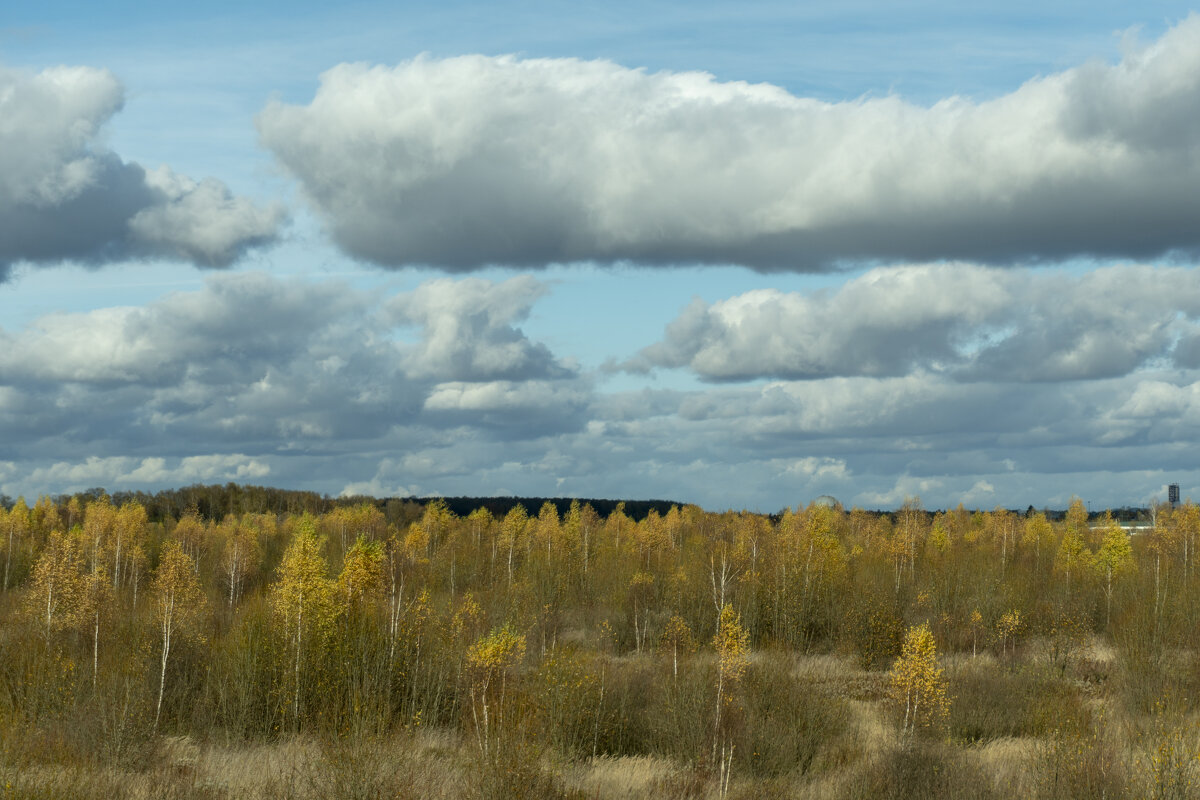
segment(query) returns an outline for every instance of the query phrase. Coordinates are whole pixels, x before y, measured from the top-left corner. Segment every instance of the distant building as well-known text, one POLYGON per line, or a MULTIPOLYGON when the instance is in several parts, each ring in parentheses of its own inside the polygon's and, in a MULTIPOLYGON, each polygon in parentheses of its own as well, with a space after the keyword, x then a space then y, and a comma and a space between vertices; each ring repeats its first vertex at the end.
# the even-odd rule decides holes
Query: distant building
POLYGON ((1173 483, 1168 486, 1168 501, 1171 506, 1174 507, 1178 506, 1180 501, 1180 485, 1173 483))
POLYGON ((817 506, 821 506, 833 509, 839 508, 840 504, 837 499, 829 495, 822 495, 813 500, 813 504, 817 506))

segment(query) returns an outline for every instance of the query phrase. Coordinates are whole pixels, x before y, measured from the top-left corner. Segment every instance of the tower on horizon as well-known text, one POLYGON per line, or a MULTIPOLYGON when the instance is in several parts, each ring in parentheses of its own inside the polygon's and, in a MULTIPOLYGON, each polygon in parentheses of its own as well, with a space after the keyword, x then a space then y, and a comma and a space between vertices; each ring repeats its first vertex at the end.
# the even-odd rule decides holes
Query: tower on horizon
POLYGON ((1179 484, 1173 483, 1168 486, 1168 502, 1173 507, 1178 507, 1180 500, 1180 488, 1179 484))

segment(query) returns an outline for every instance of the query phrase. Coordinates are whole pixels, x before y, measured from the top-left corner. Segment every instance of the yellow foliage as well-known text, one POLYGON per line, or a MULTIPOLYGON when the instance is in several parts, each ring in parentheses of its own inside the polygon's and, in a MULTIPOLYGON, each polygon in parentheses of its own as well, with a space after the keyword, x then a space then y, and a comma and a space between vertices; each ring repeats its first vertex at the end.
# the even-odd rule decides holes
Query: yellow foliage
POLYGON ((343 567, 338 579, 338 586, 341 594, 349 606, 360 606, 382 595, 384 581, 382 545, 360 533, 354 544, 347 552, 343 562, 343 567))
POLYGON ((52 631, 67 627, 71 622, 80 599, 84 591, 82 542, 77 533, 68 534, 53 530, 34 568, 31 581, 32 591, 27 595, 26 609, 30 617, 40 620, 48 637, 52 631))
POLYGON ((327 576, 328 566, 321 552, 322 543, 316 534, 314 520, 306 515, 299 522, 296 533, 279 566, 277 579, 271 592, 271 607, 284 624, 284 633, 297 644, 308 630, 323 630, 331 623, 335 612, 333 600, 334 583, 327 576))
POLYGON ((1021 616, 1019 610, 1014 609, 1004 613, 997 622, 997 631, 1001 641, 1002 650, 1006 649, 1011 641, 1015 650, 1015 638, 1022 626, 1021 616))
POLYGON ((726 604, 721 611, 718 628, 712 642, 717 653, 721 679, 727 684, 736 685, 742 678, 749 664, 749 634, 741 625, 740 616, 736 614, 730 605, 726 604))
POLYGON ((483 609, 471 593, 467 593, 460 602, 451 621, 451 637, 457 641, 475 632, 483 618, 483 609))
POLYGON ((413 522, 410 526, 408 532, 403 541, 403 551, 407 559, 413 562, 420 562, 427 561, 426 555, 430 544, 430 537, 427 529, 423 525, 413 522))
POLYGON ((688 625, 677 613, 668 620, 660 637, 660 645, 675 650, 682 650, 687 653, 694 653, 696 649, 696 644, 692 633, 688 625))
POLYGON ((906 634, 901 655, 895 662, 889 676, 892 700, 904 709, 903 731, 908 735, 919 728, 929 729, 940 726, 949 714, 949 699, 947 695, 947 682, 943 676, 943 669, 938 666, 934 637, 927 624, 909 627, 906 634))
POLYGON ((467 664, 475 676, 476 682, 485 687, 494 677, 509 672, 524 660, 527 645, 525 636, 518 634, 509 627, 505 626, 490 633, 480 639, 469 648, 467 654, 467 664))
POLYGON ((198 635, 198 624, 207 609, 207 600, 196 574, 193 560, 183 551, 180 542, 172 540, 167 542, 163 548, 151 587, 155 617, 163 625, 178 631, 198 635))
POLYGON ((1006 639, 1015 635, 1019 631, 1021 624, 1020 611, 1014 609, 1004 613, 997 622, 997 628, 1001 637, 1006 639))

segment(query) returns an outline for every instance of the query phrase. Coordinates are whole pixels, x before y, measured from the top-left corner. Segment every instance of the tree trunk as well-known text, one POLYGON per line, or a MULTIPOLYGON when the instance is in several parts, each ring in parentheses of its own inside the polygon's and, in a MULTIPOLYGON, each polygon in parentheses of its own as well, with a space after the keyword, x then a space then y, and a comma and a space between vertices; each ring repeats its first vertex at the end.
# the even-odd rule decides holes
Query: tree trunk
POLYGON ((170 650, 173 622, 173 614, 174 594, 170 593, 168 600, 167 609, 163 621, 163 649, 161 658, 160 677, 160 689, 158 695, 154 725, 153 731, 157 732, 160 718, 165 686, 165 674, 170 650))
POLYGON ((300 670, 302 635, 303 595, 303 591, 301 591, 299 597, 299 604, 297 616, 296 639, 296 649, 294 665, 294 722, 296 730, 299 731, 300 676, 300 670))
POLYGON ((9 583, 9 574, 13 542, 13 532, 14 526, 10 521, 8 535, 8 543, 6 551, 6 556, 4 576, 4 590, 7 591, 9 583))
POLYGON ((98 669, 98 647, 100 623, 100 612, 98 606, 95 613, 94 622, 93 661, 93 673, 92 677, 93 693, 96 689, 98 669))

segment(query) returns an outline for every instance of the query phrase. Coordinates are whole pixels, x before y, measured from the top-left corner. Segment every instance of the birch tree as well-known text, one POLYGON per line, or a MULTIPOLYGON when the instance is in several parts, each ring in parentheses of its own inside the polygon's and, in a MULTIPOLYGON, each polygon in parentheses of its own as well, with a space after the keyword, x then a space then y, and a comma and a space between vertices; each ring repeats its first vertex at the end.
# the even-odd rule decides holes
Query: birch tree
POLYGON ((0 505, 0 531, 4 536, 5 558, 3 585, 4 592, 9 589, 13 563, 18 550, 22 548, 30 532, 30 514, 23 498, 18 498, 15 504, 6 512, 0 505))
POLYGON ((172 647, 181 637, 201 639, 200 624, 206 612, 207 601, 198 579, 193 559, 185 553, 177 540, 171 540, 164 546, 151 588, 154 615, 161 633, 160 685, 156 707, 154 730, 158 730, 165 688, 165 679, 172 647))
POLYGON ((261 548, 258 541, 258 530, 244 519, 236 520, 229 518, 224 526, 226 534, 221 560, 221 571, 227 585, 227 603, 231 612, 241 596, 246 580, 254 571, 261 557, 261 548))
POLYGON ((938 665, 935 641, 927 623, 908 628, 901 654, 893 665, 889 678, 892 699, 904 712, 902 731, 905 735, 911 735, 919 728, 929 729, 940 725, 947 717, 949 710, 947 683, 943 676, 943 669, 938 665))
POLYGON ((328 566, 322 554, 322 541, 317 535, 313 518, 306 514, 299 521, 295 534, 279 566, 278 577, 271 594, 271 604, 276 617, 282 624, 282 631, 292 663, 292 701, 293 723, 298 730, 300 723, 302 676, 301 667, 306 651, 325 637, 335 616, 334 583, 327 575, 328 566))
POLYGON ((510 588, 513 582, 514 552, 524 542, 528 525, 528 514, 523 505, 517 504, 507 512, 501 523, 500 536, 501 545, 507 549, 507 570, 508 584, 510 588))
POLYGON ((145 508, 138 502, 128 502, 123 504, 116 513, 112 538, 113 563, 112 586, 114 590, 120 586, 126 568, 131 566, 129 552, 132 548, 141 547, 144 541, 148 522, 145 508))
POLYGON ((31 590, 27 598, 27 608, 33 616, 39 620, 48 643, 53 632, 68 626, 83 590, 83 556, 81 540, 77 530, 71 534, 53 530, 34 567, 31 582, 31 590))
POLYGON ((92 685, 95 692, 98 676, 98 657, 102 625, 111 618, 115 597, 106 573, 102 572, 100 563, 93 563, 92 568, 88 574, 82 577, 81 584, 80 601, 74 610, 76 625, 90 633, 92 641, 92 685))
POLYGON ((507 627, 493 631, 473 644, 467 651, 467 666, 471 673, 470 695, 476 739, 481 754, 486 760, 494 752, 499 743, 498 733, 505 721, 507 690, 507 685, 512 674, 525 658, 527 644, 525 637, 507 627))
POLYGON ((382 594, 384 583, 384 557, 382 544, 359 533, 354 543, 346 553, 343 562, 343 567, 338 579, 338 589, 348 609, 364 609, 382 594))
POLYGON ((717 688, 714 726, 713 758, 718 764, 721 795, 727 794, 734 748, 728 731, 730 714, 738 707, 738 691, 749 663, 749 634, 742 626, 739 617, 729 604, 722 606, 717 631, 712 639, 718 661, 717 688))
POLYGON ((1083 508, 1082 501, 1075 497, 1067 513, 1064 533, 1055 560, 1055 569, 1065 576, 1067 597, 1070 597, 1072 589, 1072 577, 1077 575, 1091 561, 1091 553, 1083 538, 1087 523, 1087 513, 1083 508))
POLYGON ((1092 562, 1095 569, 1104 582, 1106 605, 1106 628, 1111 621, 1111 607, 1115 581, 1135 569, 1132 550, 1128 535, 1109 514, 1101 544, 1092 562))

